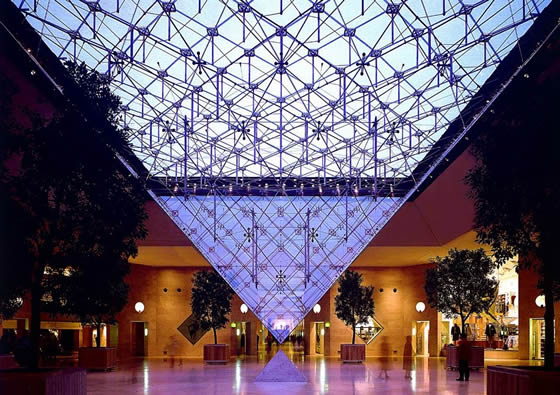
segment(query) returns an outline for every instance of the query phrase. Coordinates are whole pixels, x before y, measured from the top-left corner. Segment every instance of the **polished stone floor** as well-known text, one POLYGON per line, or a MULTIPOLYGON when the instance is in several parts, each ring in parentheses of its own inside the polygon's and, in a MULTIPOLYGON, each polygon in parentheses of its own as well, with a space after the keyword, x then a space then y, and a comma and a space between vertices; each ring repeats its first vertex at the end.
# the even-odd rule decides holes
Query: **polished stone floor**
MULTIPOLYGON (((88 372, 88 393, 93 394, 209 394, 322 394, 326 393, 339 394, 407 394, 411 393, 428 394, 485 394, 486 382, 486 370, 472 371, 470 382, 456 382, 457 373, 445 370, 445 358, 415 358, 409 378, 405 377, 402 358, 387 359, 370 358, 362 365, 344 365, 336 358, 310 357, 304 358, 296 358, 296 364, 308 379, 308 383, 253 383, 267 361, 250 358, 233 360, 226 365, 206 365, 199 359, 174 359, 151 358, 131 360, 120 364, 118 368, 111 372, 88 372)), ((496 361, 486 362, 491 365, 527 365, 528 361, 496 361)))

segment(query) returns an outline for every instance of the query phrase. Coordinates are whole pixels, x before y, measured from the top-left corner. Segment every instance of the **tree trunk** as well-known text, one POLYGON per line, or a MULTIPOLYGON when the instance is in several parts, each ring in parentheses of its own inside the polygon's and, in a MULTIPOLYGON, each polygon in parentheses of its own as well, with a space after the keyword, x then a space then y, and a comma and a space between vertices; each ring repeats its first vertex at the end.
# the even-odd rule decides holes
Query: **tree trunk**
POLYGON ((465 319, 463 315, 460 315, 461 319, 461 334, 462 334, 466 335, 465 326, 465 319))
POLYGON ((352 326, 353 335, 352 338, 352 344, 355 344, 356 330, 356 326, 354 323, 352 326))
POLYGON ((214 340, 214 344, 217 344, 217 337, 216 328, 213 327, 214 340))
POLYGON ((553 286, 553 280, 552 275, 549 271, 548 267, 550 264, 550 260, 546 260, 543 264, 543 288, 545 299, 545 312, 544 316, 545 322, 545 330, 544 365, 546 369, 554 369, 554 309, 553 286))
POLYGON ((97 331, 96 342, 96 347, 99 348, 100 348, 101 338, 101 323, 99 322, 97 323, 96 324, 97 331))
POLYGON ((30 332, 31 352, 32 352, 30 368, 35 370, 39 368, 40 356, 40 340, 41 304, 42 292, 41 281, 42 277, 37 278, 33 278, 31 290, 31 319, 30 332))

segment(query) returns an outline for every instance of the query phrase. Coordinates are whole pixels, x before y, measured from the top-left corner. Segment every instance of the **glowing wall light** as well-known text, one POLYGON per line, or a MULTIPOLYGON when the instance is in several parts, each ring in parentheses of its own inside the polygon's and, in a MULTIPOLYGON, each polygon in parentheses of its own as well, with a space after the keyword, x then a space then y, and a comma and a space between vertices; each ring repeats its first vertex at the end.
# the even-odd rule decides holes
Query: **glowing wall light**
POLYGON ((321 306, 319 304, 315 304, 313 308, 313 312, 316 314, 320 313, 321 309, 321 306))
POLYGON ((143 312, 145 307, 143 303, 141 302, 137 302, 134 307, 136 312, 138 313, 142 313, 143 312))
POLYGON ((426 305, 422 302, 418 302, 416 305, 416 311, 420 313, 424 312, 426 307, 426 305))
POLYGON ((246 304, 243 303, 240 307, 240 310, 242 314, 246 314, 248 312, 248 308, 246 304))
POLYGON ((536 297, 535 302, 535 303, 538 307, 543 308, 547 305, 545 303, 545 299, 544 295, 540 295, 536 297))

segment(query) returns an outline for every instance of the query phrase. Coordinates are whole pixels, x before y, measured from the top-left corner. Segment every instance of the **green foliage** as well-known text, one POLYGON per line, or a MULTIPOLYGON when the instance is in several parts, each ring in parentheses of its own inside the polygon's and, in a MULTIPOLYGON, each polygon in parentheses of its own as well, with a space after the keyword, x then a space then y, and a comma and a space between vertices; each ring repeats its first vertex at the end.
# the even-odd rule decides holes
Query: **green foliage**
MULTIPOLYGON (((533 79, 520 78, 516 83, 521 100, 508 102, 497 109, 498 114, 487 121, 488 128, 474 143, 471 150, 477 161, 476 165, 466 177, 475 205, 475 226, 478 241, 491 246, 494 255, 500 264, 517 255, 524 257, 535 254, 536 260, 520 260, 521 265, 542 261, 557 260, 557 242, 560 238, 560 228, 557 223, 560 216, 560 179, 557 173, 560 168, 560 156, 557 151, 560 144, 560 135, 557 131, 557 118, 556 103, 560 80, 556 73, 546 77, 553 77, 551 81, 543 80, 537 88, 533 79), (539 94, 531 94, 536 88, 539 94)), ((560 282, 560 266, 552 263, 547 274, 556 282, 560 282)), ((533 265, 542 275, 544 267, 533 265)))
POLYGON ((145 236, 146 232, 143 223, 146 217, 144 209, 145 195, 142 183, 130 175, 115 153, 127 145, 123 131, 118 128, 119 100, 109 92, 108 82, 96 72, 89 71, 85 66, 66 63, 70 76, 78 84, 70 85, 65 91, 72 99, 62 104, 51 119, 44 120, 34 116, 32 129, 15 133, 18 137, 2 156, 19 158, 14 172, 3 172, 2 181, 8 189, 8 200, 24 224, 18 237, 22 240, 18 249, 11 252, 11 261, 2 263, 3 278, 5 271, 11 271, 14 276, 13 290, 30 290, 32 302, 32 343, 38 349, 39 309, 53 313, 77 314, 83 321, 106 319, 111 320, 126 302, 127 289, 123 282, 128 269, 128 258, 137 254, 136 240, 145 236), (45 299, 49 302, 41 306, 40 299, 45 299))
POLYGON ((339 279, 338 293, 335 298, 335 312, 337 317, 344 322, 347 326, 351 326, 353 331, 352 344, 355 344, 356 329, 356 325, 361 324, 367 324, 369 319, 373 317, 374 313, 373 286, 362 286, 362 274, 348 269, 339 279))
POLYGON ((483 249, 471 250, 465 250, 451 249, 445 257, 436 257, 433 261, 436 267, 426 270, 425 290, 429 304, 447 317, 460 316, 462 323, 463 333, 465 321, 473 314, 486 313, 494 301, 494 297, 498 283, 496 279, 491 277, 498 265, 487 255, 483 249))
POLYGON ((201 329, 206 331, 212 329, 214 333, 214 341, 217 345, 217 337, 216 330, 225 327, 228 321, 228 315, 231 311, 231 301, 234 293, 229 285, 215 270, 210 271, 200 271, 194 274, 192 291, 191 304, 192 312, 200 324, 201 329))
POLYGON ((489 245, 500 264, 518 254, 521 268, 537 270, 540 278, 538 287, 543 290, 546 305, 545 316, 545 366, 552 368, 554 348, 554 299, 560 298, 560 267, 557 263, 557 246, 560 235, 558 220, 560 216, 560 179, 557 174, 560 167, 558 120, 558 93, 560 86, 560 74, 552 70, 550 65, 558 63, 558 41, 556 37, 546 45, 512 83, 507 96, 501 98, 496 104, 493 113, 482 119, 485 130, 472 146, 472 152, 478 162, 466 178, 475 204, 475 226, 478 241, 489 245))

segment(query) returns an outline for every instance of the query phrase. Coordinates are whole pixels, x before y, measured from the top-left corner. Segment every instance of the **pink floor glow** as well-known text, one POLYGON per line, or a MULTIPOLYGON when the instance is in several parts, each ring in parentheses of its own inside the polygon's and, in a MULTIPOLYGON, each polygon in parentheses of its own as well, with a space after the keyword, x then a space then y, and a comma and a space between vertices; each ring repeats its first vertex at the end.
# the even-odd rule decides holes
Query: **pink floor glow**
MULTIPOLYGON (((308 383, 253 383, 256 377, 264 367, 266 361, 250 358, 233 360, 227 365, 206 365, 199 359, 174 359, 151 358, 131 360, 121 364, 113 372, 88 372, 88 394, 198 394, 322 394, 326 393, 337 394, 406 394, 410 393, 429 394, 485 394, 486 384, 486 369, 471 372, 470 382, 456 382, 457 372, 445 370, 445 358, 415 358, 409 378, 405 378, 402 357, 388 360, 380 358, 370 358, 362 365, 345 365, 335 358, 309 357, 293 361, 308 379, 308 383)), ((494 361, 486 361, 486 365, 528 365, 530 361, 494 361)))

